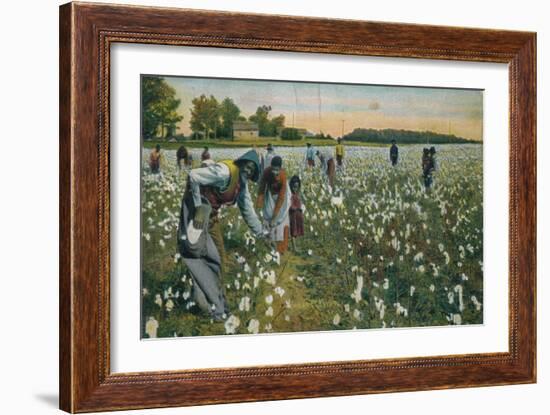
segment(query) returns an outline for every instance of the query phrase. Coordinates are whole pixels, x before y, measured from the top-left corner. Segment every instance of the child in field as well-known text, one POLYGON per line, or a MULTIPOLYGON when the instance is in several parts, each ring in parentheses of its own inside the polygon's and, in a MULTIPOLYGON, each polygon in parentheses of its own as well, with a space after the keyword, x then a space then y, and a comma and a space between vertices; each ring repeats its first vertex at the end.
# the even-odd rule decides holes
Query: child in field
POLYGON ((270 231, 269 235, 269 239, 275 243, 277 251, 282 254, 288 249, 289 229, 289 219, 290 189, 287 180, 286 172, 282 167, 282 158, 279 156, 274 156, 271 161, 271 165, 265 169, 259 182, 256 206, 262 210, 264 219, 270 231))
POLYGON ((150 154, 149 163, 151 173, 156 174, 160 173, 161 152, 161 148, 160 144, 157 144, 150 154))
POLYGON ((298 176, 294 175, 290 180, 291 200, 289 211, 290 229, 293 250, 296 251, 296 244, 295 239, 304 235, 304 226, 303 205, 300 197, 301 181, 298 176))

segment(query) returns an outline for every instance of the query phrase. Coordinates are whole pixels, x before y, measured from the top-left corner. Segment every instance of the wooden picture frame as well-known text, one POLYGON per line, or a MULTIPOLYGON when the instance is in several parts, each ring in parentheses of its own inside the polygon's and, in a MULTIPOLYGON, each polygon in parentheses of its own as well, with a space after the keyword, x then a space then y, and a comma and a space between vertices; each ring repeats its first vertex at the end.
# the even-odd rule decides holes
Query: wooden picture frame
POLYGON ((60 7, 60 408, 69 412, 83 412, 328 396, 527 383, 536 382, 536 33, 341 20, 82 3, 70 3, 60 7), (509 197, 510 215, 509 254, 509 352, 395 359, 295 364, 276 366, 135 373, 110 373, 110 284, 109 97, 110 46, 119 43, 131 43, 198 46, 340 54, 505 63, 509 65, 510 180, 509 197))

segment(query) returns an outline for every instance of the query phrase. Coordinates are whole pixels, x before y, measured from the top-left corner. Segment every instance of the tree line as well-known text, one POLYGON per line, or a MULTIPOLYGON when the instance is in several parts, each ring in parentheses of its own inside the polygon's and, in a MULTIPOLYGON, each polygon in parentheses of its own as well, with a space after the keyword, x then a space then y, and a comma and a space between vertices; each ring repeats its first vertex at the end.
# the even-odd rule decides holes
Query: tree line
POLYGON ((398 143, 405 144, 419 144, 423 143, 438 144, 463 143, 476 143, 476 141, 470 140, 450 134, 443 134, 430 131, 416 131, 397 129, 376 129, 356 128, 351 133, 344 135, 344 139, 350 141, 355 141, 375 143, 384 143, 388 144, 395 139, 398 143))
MULTIPOLYGON (((284 128, 285 122, 285 115, 271 116, 272 106, 265 105, 259 106, 254 114, 247 118, 242 114, 241 110, 231 98, 227 97, 220 101, 212 95, 208 96, 203 94, 192 100, 191 116, 189 121, 189 125, 192 132, 191 138, 195 139, 206 138, 233 138, 234 123, 240 121, 248 121, 257 124, 260 136, 278 136, 284 128)), ((154 76, 143 76, 142 81, 142 134, 145 139, 161 138, 165 139, 177 136, 178 124, 184 119, 177 111, 181 101, 176 96, 176 91, 162 77, 154 76)))

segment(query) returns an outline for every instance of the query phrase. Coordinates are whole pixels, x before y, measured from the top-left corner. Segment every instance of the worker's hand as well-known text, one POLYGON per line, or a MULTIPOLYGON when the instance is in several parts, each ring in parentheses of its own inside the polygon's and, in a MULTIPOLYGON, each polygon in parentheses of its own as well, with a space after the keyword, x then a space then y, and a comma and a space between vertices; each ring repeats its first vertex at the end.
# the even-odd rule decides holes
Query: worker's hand
POLYGON ((200 205, 195 211, 194 219, 194 223, 193 226, 197 229, 202 229, 207 218, 208 214, 208 210, 207 206, 204 205, 200 205))

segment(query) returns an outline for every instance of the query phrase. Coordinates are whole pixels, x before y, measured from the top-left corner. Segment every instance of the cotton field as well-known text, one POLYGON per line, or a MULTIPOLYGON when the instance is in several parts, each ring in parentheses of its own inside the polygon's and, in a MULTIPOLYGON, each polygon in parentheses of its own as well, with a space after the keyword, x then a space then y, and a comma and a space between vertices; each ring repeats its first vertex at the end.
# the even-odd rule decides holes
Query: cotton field
MULTIPOLYGON (((231 312, 225 321, 215 322, 199 312, 192 300, 192 281, 177 251, 176 234, 187 173, 176 168, 175 151, 165 151, 160 174, 151 174, 147 164, 149 150, 143 150, 142 201, 142 337, 160 337, 264 333, 477 324, 483 323, 483 187, 482 145, 437 145, 437 166, 432 187, 428 192, 424 188, 421 168, 422 146, 401 146, 399 164, 393 168, 389 160, 389 149, 380 147, 346 147, 345 167, 337 170, 335 188, 330 190, 326 177, 318 167, 308 171, 304 164, 305 148, 275 148, 289 177, 297 173, 302 179, 301 199, 305 207, 305 236, 296 240, 296 249, 279 256, 265 240, 255 238, 244 223, 236 206, 221 210, 226 253, 223 285, 231 312)), ((235 159, 248 149, 210 149, 214 160, 235 159)), ((192 150, 194 160, 200 160, 200 150, 192 150)), ((254 200, 256 196, 256 184, 249 187, 254 200)))

